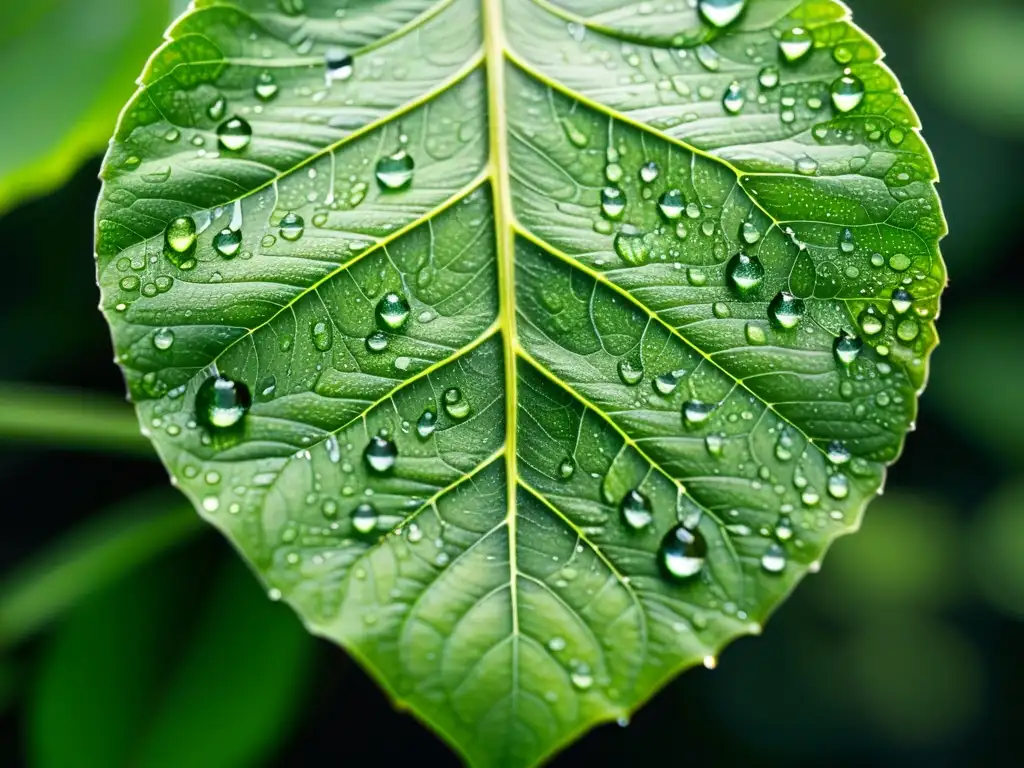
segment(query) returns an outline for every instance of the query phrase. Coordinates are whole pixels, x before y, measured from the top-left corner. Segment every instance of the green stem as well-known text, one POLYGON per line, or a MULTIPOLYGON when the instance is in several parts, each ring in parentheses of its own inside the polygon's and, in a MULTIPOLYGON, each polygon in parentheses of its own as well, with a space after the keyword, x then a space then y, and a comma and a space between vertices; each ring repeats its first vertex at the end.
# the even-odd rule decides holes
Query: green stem
POLYGON ((108 397, 89 392, 54 388, 41 388, 9 383, 0 383, 0 439, 21 440, 55 447, 105 450, 153 457, 153 450, 149 442, 141 435, 138 422, 130 406, 108 397))
POLYGON ((204 529, 201 519, 176 492, 162 489, 129 500, 99 517, 91 520, 19 567, 0 584, 0 649, 10 646, 34 632, 87 595, 127 573, 155 556, 204 529))

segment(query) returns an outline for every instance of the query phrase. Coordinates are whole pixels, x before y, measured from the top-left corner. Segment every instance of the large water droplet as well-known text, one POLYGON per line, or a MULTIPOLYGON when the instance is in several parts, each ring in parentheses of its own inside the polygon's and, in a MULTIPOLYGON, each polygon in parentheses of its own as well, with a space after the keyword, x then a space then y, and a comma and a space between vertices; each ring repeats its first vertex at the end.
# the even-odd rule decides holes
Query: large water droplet
POLYGON ((325 68, 325 82, 328 87, 335 81, 344 81, 348 79, 352 76, 354 69, 354 64, 353 57, 343 49, 333 46, 326 49, 324 54, 325 68))
POLYGON ((772 543, 763 554, 761 558, 761 565, 764 570, 769 573, 776 574, 780 573, 786 568, 786 557, 785 552, 781 546, 776 543, 772 543))
POLYGON ((793 329, 800 323, 805 311, 804 301, 790 293, 783 291, 776 295, 769 304, 768 310, 770 319, 776 327, 784 329, 793 329))
POLYGON ((371 534, 376 530, 379 518, 376 510, 370 503, 361 503, 354 510, 351 521, 353 529, 360 534, 365 536, 371 534))
POLYGON ((219 126, 217 130, 218 141, 223 149, 234 152, 241 151, 249 145, 252 137, 252 129, 248 122, 242 118, 236 116, 228 119, 219 126))
POLYGON ((672 189, 664 192, 658 199, 658 206, 661 213, 667 220, 672 221, 676 220, 680 218, 684 209, 684 201, 681 191, 677 189, 672 189))
POLYGON ((856 336, 844 332, 834 340, 834 354, 837 360, 844 365, 850 365, 858 358, 863 348, 863 341, 856 336))
POLYGON ((175 337, 174 333, 170 328, 164 327, 157 330, 152 337, 153 346, 157 349, 163 351, 170 349, 173 344, 175 337))
POLYGON ((420 438, 426 439, 432 435, 436 429, 437 421, 437 415, 435 411, 428 408, 422 413, 417 421, 416 430, 420 438))
POLYGON ((177 266, 182 266, 194 252, 196 246, 197 230, 195 221, 190 217, 178 217, 169 223, 165 231, 165 251, 172 262, 177 266))
POLYGON ((623 519, 628 526, 635 530, 641 529, 649 525, 653 519, 653 515, 650 500, 636 488, 627 492, 620 504, 620 512, 623 519))
POLYGON ((758 80, 761 86, 766 89, 773 89, 779 84, 780 78, 779 68, 775 66, 766 66, 759 71, 758 80))
POLYGON ((849 494, 849 481, 847 477, 839 472, 829 476, 827 483, 827 491, 834 499, 841 500, 846 498, 849 494))
POLYGON ((262 101, 266 102, 271 100, 278 94, 279 88, 273 75, 265 69, 257 78, 254 88, 255 95, 262 101))
POLYGON ((838 112, 847 113, 859 106, 865 95, 865 87, 860 78, 852 74, 845 74, 832 83, 830 91, 833 104, 838 112))
POLYGON ((376 178, 381 187, 387 190, 400 190, 410 185, 413 176, 414 166, 414 160, 403 148, 390 155, 382 158, 377 163, 375 171, 376 178))
POLYGON ((902 314, 906 313, 911 307, 913 299, 912 295, 904 288, 899 287, 893 290, 891 297, 892 306, 895 312, 902 314))
POLYGON ((408 301, 398 293, 388 291, 379 301, 376 307, 375 314, 377 325, 383 330, 398 331, 407 323, 411 310, 408 301))
POLYGON ((745 103, 745 99, 742 87, 738 81, 733 81, 727 88, 722 99, 722 103, 725 110, 730 114, 736 115, 740 113, 745 103))
POLYGON ((244 383, 235 381, 223 376, 213 376, 205 381, 197 390, 195 398, 195 409, 197 421, 211 428, 222 429, 232 427, 239 423, 251 407, 251 396, 248 388, 244 383))
POLYGON ((664 538, 660 547, 660 558, 662 566, 669 576, 675 579, 682 580, 690 578, 699 573, 705 562, 707 547, 705 540, 698 530, 690 530, 680 525, 672 529, 664 538))
POLYGON ((678 370, 661 374, 656 376, 652 383, 655 392, 661 395, 666 396, 670 395, 676 390, 681 379, 685 374, 685 370, 678 370))
POLYGON ((683 405, 682 412, 685 424, 690 427, 698 425, 707 421, 714 409, 714 405, 694 399, 686 401, 683 405))
POLYGON ((622 214, 626 206, 626 198, 623 192, 619 188, 610 186, 602 189, 601 194, 601 205, 602 213, 610 219, 618 219, 622 214))
POLYGON ((724 28, 737 19, 745 7, 746 0, 699 0, 699 10, 704 19, 710 24, 719 28, 724 28))
POLYGON ((633 386, 639 383, 642 379, 644 375, 644 370, 642 366, 633 363, 627 359, 621 359, 617 366, 618 374, 622 382, 628 386, 633 386))
POLYGON ((877 310, 876 306, 870 305, 862 311, 858 317, 858 323, 863 333, 869 336, 875 336, 883 330, 885 318, 883 314, 877 310))
POLYGON ((240 231, 226 228, 216 234, 213 239, 213 244, 216 251, 223 257, 227 259, 233 258, 237 254, 240 249, 242 241, 242 235, 240 231))
POLYGON ((727 265, 727 273, 729 280, 733 286, 740 294, 745 295, 753 293, 761 284, 765 275, 765 270, 759 258, 755 255, 751 255, 741 252, 734 255, 727 265))
POLYGON ((813 38, 810 32, 801 27, 796 27, 783 32, 779 40, 779 49, 784 59, 791 63, 800 60, 811 50, 813 43, 813 38))
POLYGON ((279 226, 279 232, 282 238, 288 241, 296 241, 302 237, 305 225, 303 217, 294 212, 288 212, 281 220, 279 226))
POLYGON ((375 331, 367 336, 365 340, 365 345, 368 351, 375 353, 379 353, 384 351, 388 348, 389 342, 387 334, 382 331, 375 331))
POLYGON ((639 176, 642 182, 649 184, 653 182, 658 178, 660 171, 659 167, 655 161, 649 161, 640 166, 639 172, 639 176))
POLYGON ((312 343, 317 350, 323 352, 327 351, 331 348, 333 341, 333 332, 332 325, 329 321, 321 320, 316 320, 310 324, 310 332, 312 343))
POLYGON ((561 461, 558 468, 559 474, 562 479, 567 480, 571 479, 575 472, 575 463, 572 458, 567 457, 561 461))
POLYGON ((470 403, 464 398, 460 389, 452 387, 446 390, 443 394, 443 400, 446 413, 454 419, 461 420, 465 418, 469 415, 471 408, 470 403))
POLYGON ((376 435, 371 438, 364 451, 364 460, 371 470, 379 474, 385 473, 392 469, 397 459, 398 451, 394 442, 384 437, 376 435))

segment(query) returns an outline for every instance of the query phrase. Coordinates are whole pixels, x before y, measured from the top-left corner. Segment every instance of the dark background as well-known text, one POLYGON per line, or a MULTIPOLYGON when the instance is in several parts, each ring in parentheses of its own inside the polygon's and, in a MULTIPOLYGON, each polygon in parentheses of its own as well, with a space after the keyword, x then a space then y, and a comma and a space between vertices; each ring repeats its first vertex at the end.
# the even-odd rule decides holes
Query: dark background
MULTIPOLYGON (((554 760, 556 766, 672 761, 677 764, 998 764, 1014 760, 1024 716, 1018 702, 1024 683, 1024 429, 1023 384, 1024 195, 1024 7, 1016 0, 962 3, 924 0, 852 0, 855 19, 879 41, 920 115, 942 175, 941 194, 952 233, 942 245, 951 276, 938 328, 942 339, 917 425, 882 497, 869 509, 862 533, 838 543, 819 575, 809 579, 777 613, 761 638, 742 640, 724 651, 717 670, 693 669, 668 686, 625 727, 599 727, 554 760)), ((123 388, 97 302, 92 255, 92 214, 99 188, 97 155, 50 193, 14 207, 0 218, 6 300, 0 305, 0 382, 66 387, 120 399, 123 388)), ((298 681, 269 719, 262 757, 233 764, 286 766, 407 761, 458 764, 444 745, 407 715, 395 713, 377 687, 339 649, 302 636, 290 676, 298 681)), ((137 496, 168 481, 157 461, 137 454, 50 448, 0 434, 0 481, 7 490, 0 541, 0 573, 15 573, 25 561, 62 562, 52 543, 126 499, 142 511, 180 505, 175 495, 137 496)), ((237 566, 229 549, 212 531, 202 531, 104 588, 108 597, 130 584, 175 582, 155 606, 174 619, 150 639, 158 663, 134 708, 144 720, 207 625, 211 594, 237 566)), ((0 645, 0 764, 42 765, 40 742, 74 738, 76 725, 47 720, 44 682, 67 628, 104 600, 103 589, 33 636, 0 645)), ((103 666, 112 648, 97 635, 94 662, 76 677, 78 688, 116 686, 119 663, 103 666)), ((214 741, 235 717, 253 717, 224 697, 224 707, 211 708, 206 728, 183 729, 179 738, 214 741)), ((266 605, 250 628, 244 615, 231 625, 241 647, 253 642, 265 621, 297 624, 286 607, 266 605)), ((114 612, 102 619, 127 646, 146 619, 114 612)), ((77 727, 88 730, 96 712, 81 710, 77 727)), ((83 394, 71 397, 85 409, 94 401, 83 394)), ((96 693, 95 709, 104 710, 104 694, 96 693)), ((259 677, 262 656, 249 671, 259 677)))

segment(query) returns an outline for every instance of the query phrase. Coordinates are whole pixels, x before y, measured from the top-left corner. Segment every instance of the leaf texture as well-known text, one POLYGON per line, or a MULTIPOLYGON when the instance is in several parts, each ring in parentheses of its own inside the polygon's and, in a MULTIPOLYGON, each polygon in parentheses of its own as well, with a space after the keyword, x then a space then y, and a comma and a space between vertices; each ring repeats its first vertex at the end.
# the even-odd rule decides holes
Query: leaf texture
POLYGON ((681 670, 714 659, 731 638, 759 631, 767 616, 839 535, 853 531, 914 421, 945 277, 937 243, 945 231, 932 162, 913 112, 876 48, 833 0, 623 4, 606 0, 382 0, 354 5, 330 0, 199 2, 167 34, 124 113, 106 161, 97 220, 98 276, 118 358, 144 427, 181 489, 312 631, 336 641, 364 665, 400 706, 413 710, 473 765, 535 765, 599 722, 624 718, 681 670))

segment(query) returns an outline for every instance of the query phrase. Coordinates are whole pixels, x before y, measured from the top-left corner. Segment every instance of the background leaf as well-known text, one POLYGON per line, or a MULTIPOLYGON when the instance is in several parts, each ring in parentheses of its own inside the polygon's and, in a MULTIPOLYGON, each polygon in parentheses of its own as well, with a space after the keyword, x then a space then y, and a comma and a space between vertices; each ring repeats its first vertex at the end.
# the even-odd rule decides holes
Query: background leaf
POLYGON ((855 529, 916 416, 945 275, 936 245, 946 229, 934 190, 935 170, 913 113, 875 47, 832 1, 763 0, 693 8, 638 22, 607 2, 486 2, 386 2, 337 16, 334 3, 206 3, 177 22, 124 113, 106 161, 97 220, 98 274, 117 352, 140 417, 185 494, 251 561, 273 598, 286 598, 313 631, 337 641, 474 764, 534 764, 596 722, 623 718, 681 669, 714 660, 726 641, 754 631, 837 536, 855 529))
POLYGON ((76 167, 105 145, 114 123, 114 115, 131 92, 131 83, 172 16, 168 0, 104 0, 118 3, 115 11, 99 14, 93 3, 68 0, 11 3, 5 10, 5 22, 0 32, 0 91, 14 108, 5 110, 4 141, 0 149, 0 214, 17 202, 63 183, 76 167))
POLYGON ((40 667, 29 718, 31 763, 39 768, 106 765, 142 768, 187 765, 215 768, 269 764, 271 752, 295 722, 313 650, 313 639, 263 596, 241 565, 230 560, 207 572, 183 570, 188 559, 159 562, 93 596, 70 615, 55 634, 40 667))

